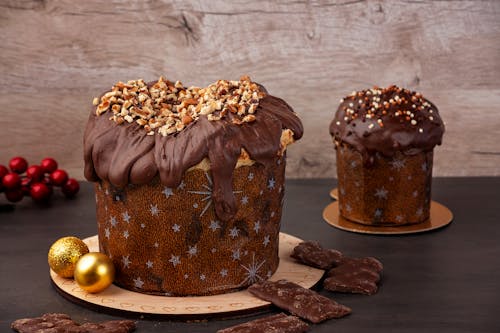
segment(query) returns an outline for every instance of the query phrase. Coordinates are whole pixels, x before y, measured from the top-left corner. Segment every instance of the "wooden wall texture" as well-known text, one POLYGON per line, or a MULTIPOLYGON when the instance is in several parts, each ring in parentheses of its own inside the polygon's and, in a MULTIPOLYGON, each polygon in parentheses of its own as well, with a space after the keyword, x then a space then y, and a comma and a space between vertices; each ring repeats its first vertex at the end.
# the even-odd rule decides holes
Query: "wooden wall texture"
POLYGON ((221 78, 234 79, 245 73, 266 86, 271 93, 288 101, 302 118, 305 128, 305 138, 289 149, 288 175, 292 177, 330 177, 335 175, 334 149, 328 131, 328 126, 340 98, 354 90, 380 85, 396 84, 420 91, 439 107, 447 126, 443 145, 436 150, 434 176, 500 175, 500 1, 348 1, 265 1, 261 0, 227 1, 166 1, 0 0, 0 106, 0 163, 6 163, 11 156, 21 154, 35 162, 47 155, 57 158, 62 166, 82 179, 82 136, 92 98, 117 81, 136 78, 157 79, 161 74, 189 85, 205 85, 221 78))

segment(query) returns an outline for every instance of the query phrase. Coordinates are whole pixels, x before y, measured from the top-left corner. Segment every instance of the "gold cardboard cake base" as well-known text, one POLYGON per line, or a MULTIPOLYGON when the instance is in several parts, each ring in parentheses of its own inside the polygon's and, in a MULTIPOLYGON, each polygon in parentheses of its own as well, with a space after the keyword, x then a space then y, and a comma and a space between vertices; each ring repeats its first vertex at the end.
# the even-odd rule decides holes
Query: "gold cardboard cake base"
MULTIPOLYGON (((140 316, 149 315, 180 319, 186 318, 193 319, 197 318, 204 319, 211 316, 232 316, 247 313, 253 313, 268 307, 270 303, 259 299, 253 296, 246 290, 230 293, 210 296, 178 297, 158 296, 138 293, 124 289, 114 285, 99 293, 91 294, 81 289, 73 279, 61 278, 51 270, 50 276, 57 290, 65 297, 78 304, 100 311, 105 311, 122 314, 127 313, 140 316)), ((324 271, 300 264, 290 257, 291 250, 303 240, 280 232, 279 249, 280 264, 277 270, 270 280, 286 279, 307 288, 314 286, 323 276, 324 271)), ((88 245, 91 252, 99 252, 98 239, 97 235, 83 240, 88 245)))
MULTIPOLYGON (((359 233, 368 234, 394 235, 418 233, 429 231, 444 227, 452 222, 453 218, 452 212, 445 206, 434 201, 431 201, 430 214, 429 220, 421 223, 399 226, 375 226, 365 225, 349 221, 341 216, 339 212, 338 202, 336 201, 326 206, 323 212, 323 219, 332 226, 342 230, 359 233)), ((336 189, 329 193, 331 196, 336 189)))

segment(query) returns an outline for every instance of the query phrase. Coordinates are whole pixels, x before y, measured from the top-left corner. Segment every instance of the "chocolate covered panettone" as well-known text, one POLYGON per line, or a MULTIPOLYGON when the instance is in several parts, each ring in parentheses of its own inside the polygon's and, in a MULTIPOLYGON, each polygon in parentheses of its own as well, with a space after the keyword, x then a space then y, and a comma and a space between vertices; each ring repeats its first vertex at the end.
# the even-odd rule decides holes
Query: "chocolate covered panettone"
POLYGON ((144 293, 181 296, 190 295, 209 295, 233 291, 270 277, 278 267, 278 242, 282 203, 284 192, 285 150, 287 145, 301 137, 303 130, 300 120, 286 102, 268 94, 264 88, 243 76, 239 81, 220 80, 206 88, 188 87, 163 79, 147 84, 141 80, 118 83, 94 102, 95 107, 91 112, 84 137, 85 177, 95 183, 100 251, 112 257, 116 270, 115 283, 124 288, 144 293))
POLYGON ((330 132, 335 142, 337 161, 338 195, 340 214, 351 221, 370 225, 402 225, 423 222, 429 218, 430 213, 433 148, 441 143, 444 130, 444 125, 434 104, 425 99, 421 94, 394 86, 383 89, 377 88, 355 92, 342 99, 334 118, 330 126, 330 132))

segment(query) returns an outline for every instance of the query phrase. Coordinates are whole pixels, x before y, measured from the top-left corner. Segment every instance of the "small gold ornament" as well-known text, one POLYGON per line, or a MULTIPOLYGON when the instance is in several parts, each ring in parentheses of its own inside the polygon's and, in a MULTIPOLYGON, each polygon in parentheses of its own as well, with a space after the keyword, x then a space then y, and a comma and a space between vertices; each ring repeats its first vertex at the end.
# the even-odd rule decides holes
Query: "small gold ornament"
POLYGON ((65 278, 69 278, 73 277, 74 270, 77 262, 81 256, 89 252, 87 245, 81 240, 79 238, 70 236, 61 238, 54 242, 50 248, 48 254, 48 263, 51 269, 58 275, 65 278))
POLYGON ((74 273, 74 277, 77 284, 83 289, 90 293, 96 293, 102 291, 113 283, 115 274, 115 268, 110 258, 104 254, 97 252, 90 252, 90 253, 83 255, 77 263, 74 273))

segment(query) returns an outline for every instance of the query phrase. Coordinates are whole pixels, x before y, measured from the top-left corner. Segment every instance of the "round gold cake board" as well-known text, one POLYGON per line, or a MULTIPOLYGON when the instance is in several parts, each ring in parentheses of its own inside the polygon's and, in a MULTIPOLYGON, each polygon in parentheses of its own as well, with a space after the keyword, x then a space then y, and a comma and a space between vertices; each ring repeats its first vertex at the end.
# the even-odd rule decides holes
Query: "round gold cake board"
POLYGON ((333 199, 338 200, 338 188, 333 188, 330 192, 330 197, 333 199))
POLYGON ((340 216, 339 211, 338 202, 336 201, 326 206, 323 212, 323 217, 326 222, 332 226, 343 230, 358 233, 367 234, 396 235, 418 233, 429 231, 444 227, 452 222, 453 218, 452 212, 445 206, 434 201, 431 201, 430 218, 426 222, 415 224, 399 226, 395 227, 391 226, 370 226, 352 222, 340 216))
MULTIPOLYGON (((50 269, 50 277, 57 290, 64 296, 74 302, 90 308, 115 314, 145 317, 164 317, 168 319, 207 319, 207 317, 226 317, 258 312, 269 307, 270 303, 259 299, 253 296, 246 290, 231 293, 209 296, 185 297, 175 297, 148 295, 127 290, 114 285, 99 293, 91 294, 81 289, 73 279, 61 278, 50 269)), ((307 288, 314 286, 323 276, 324 271, 297 263, 290 256, 291 250, 303 240, 284 233, 280 233, 279 246, 279 252, 280 262, 277 270, 270 280, 286 279, 307 288)), ((98 235, 84 239, 84 242, 88 245, 91 252, 98 252, 98 235)))

